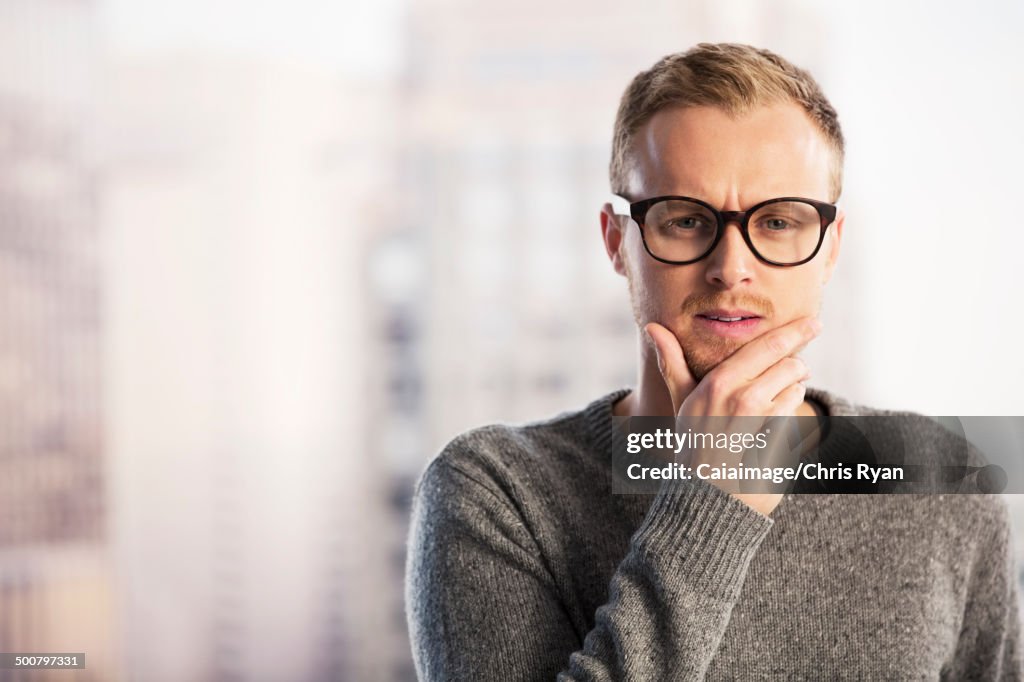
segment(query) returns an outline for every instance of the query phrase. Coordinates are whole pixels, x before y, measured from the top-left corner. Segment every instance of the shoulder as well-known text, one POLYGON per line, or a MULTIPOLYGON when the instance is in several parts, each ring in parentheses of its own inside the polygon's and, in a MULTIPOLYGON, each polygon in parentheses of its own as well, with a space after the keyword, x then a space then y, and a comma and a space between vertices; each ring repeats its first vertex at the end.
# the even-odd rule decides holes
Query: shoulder
POLYGON ((473 477, 494 478, 526 464, 531 460, 541 460, 551 449, 567 445, 571 439, 571 434, 581 431, 581 416, 577 413, 570 413, 546 420, 520 424, 491 424, 471 429, 452 438, 428 464, 427 468, 451 468, 473 477))
POLYGON ((520 499, 538 479, 561 478, 578 469, 591 457, 596 436, 595 432, 605 411, 610 415, 610 406, 620 391, 599 398, 583 408, 563 412, 550 418, 517 424, 491 424, 471 429, 452 438, 427 464, 417 483, 417 496, 425 486, 444 484, 446 488, 473 486, 481 487, 494 495, 507 499, 520 499))
POLYGON ((808 388, 808 396, 827 407, 829 417, 856 418, 851 420, 868 438, 872 446, 881 446, 883 451, 890 452, 897 449, 915 459, 920 458, 930 463, 954 465, 984 466, 987 462, 981 452, 967 439, 962 424, 954 417, 932 417, 914 411, 877 408, 850 401, 834 393, 820 389, 808 388))
POLYGON ((931 419, 923 415, 912 411, 886 409, 878 408, 852 401, 834 392, 819 388, 807 387, 807 397, 816 401, 825 407, 829 416, 834 417, 893 417, 898 421, 911 422, 931 419))
POLYGON ((808 394, 828 408, 830 417, 851 418, 850 422, 865 436, 870 447, 886 463, 923 465, 950 476, 962 477, 967 487, 960 487, 961 492, 950 494, 929 494, 938 518, 946 517, 947 523, 954 523, 969 533, 980 537, 1005 536, 1011 524, 1009 508, 1005 497, 992 490, 984 476, 990 460, 967 438, 962 424, 954 417, 932 417, 914 411, 877 408, 849 401, 833 393, 818 389, 809 389, 808 394))

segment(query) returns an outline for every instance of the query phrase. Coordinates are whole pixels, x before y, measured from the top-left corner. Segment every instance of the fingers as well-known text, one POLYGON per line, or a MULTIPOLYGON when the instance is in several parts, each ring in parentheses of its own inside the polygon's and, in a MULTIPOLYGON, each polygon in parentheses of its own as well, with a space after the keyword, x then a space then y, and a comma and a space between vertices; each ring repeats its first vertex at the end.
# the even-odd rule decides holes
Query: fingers
POLYGON ((773 416, 790 416, 796 414, 797 410, 804 400, 806 393, 806 386, 802 381, 791 385, 777 395, 772 404, 772 409, 770 413, 773 416))
POLYGON ((812 316, 794 320, 755 339, 741 348, 711 371, 699 385, 690 372, 679 340, 668 328, 653 322, 646 325, 645 330, 656 351, 659 369, 670 395, 674 411, 677 415, 684 411, 689 415, 732 415, 761 416, 794 414, 804 399, 805 387, 803 383, 810 375, 804 361, 792 356, 806 346, 821 331, 821 323, 812 316))
MULTIPOLYGON (((645 327, 658 353, 659 367, 670 392, 677 415, 691 417, 712 416, 733 417, 727 430, 731 433, 751 433, 751 417, 767 418, 796 415, 805 398, 806 388, 804 382, 809 375, 807 364, 793 356, 808 344, 822 329, 821 323, 812 317, 803 317, 770 331, 743 346, 712 370, 696 385, 686 365, 678 339, 662 326, 652 323, 645 327)), ((782 498, 779 493, 747 493, 714 483, 767 516, 782 498)), ((699 461, 704 454, 697 452, 693 461, 699 461)), ((785 458, 790 453, 782 452, 779 456, 785 458)), ((771 458, 773 453, 758 453, 771 458)))
POLYGON ((756 379, 781 359, 796 353, 805 346, 820 332, 822 325, 815 317, 803 317, 792 321, 755 339, 738 350, 728 361, 717 368, 727 367, 730 373, 737 372, 739 379, 749 381, 756 379))
POLYGON ((792 386, 809 378, 810 374, 809 369, 804 361, 795 357, 786 357, 774 364, 755 381, 750 383, 743 391, 746 395, 746 402, 753 407, 764 406, 770 409, 773 402, 777 399, 779 395, 792 386))
POLYGON ((682 349, 677 337, 669 330, 660 324, 652 322, 645 326, 645 330, 653 342, 658 358, 658 366, 672 399, 674 413, 678 413, 679 409, 686 397, 695 387, 696 383, 687 366, 682 349))

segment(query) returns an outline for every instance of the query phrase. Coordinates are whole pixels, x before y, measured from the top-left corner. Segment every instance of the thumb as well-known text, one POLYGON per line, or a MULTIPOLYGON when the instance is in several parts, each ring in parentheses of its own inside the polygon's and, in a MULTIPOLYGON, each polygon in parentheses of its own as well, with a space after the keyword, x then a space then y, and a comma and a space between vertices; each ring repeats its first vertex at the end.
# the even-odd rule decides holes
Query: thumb
POLYGON ((654 322, 646 324, 644 329, 654 345, 657 355, 659 369, 670 394, 673 406, 673 411, 677 416, 683 402, 697 384, 689 370, 679 340, 673 333, 663 326, 654 322))

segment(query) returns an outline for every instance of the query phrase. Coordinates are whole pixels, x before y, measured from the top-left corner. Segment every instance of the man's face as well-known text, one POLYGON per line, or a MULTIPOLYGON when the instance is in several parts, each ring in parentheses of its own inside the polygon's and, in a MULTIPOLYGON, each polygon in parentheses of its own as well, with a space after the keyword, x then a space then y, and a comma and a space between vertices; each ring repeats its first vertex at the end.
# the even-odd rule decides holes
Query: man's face
MULTIPOLYGON (((839 249, 844 217, 841 211, 814 260, 796 267, 771 266, 757 259, 743 240, 737 222, 729 223, 715 250, 703 260, 689 265, 668 265, 655 260, 645 251, 639 230, 633 221, 613 218, 608 204, 601 215, 606 247, 616 271, 627 277, 634 316, 640 328, 652 321, 662 324, 678 336, 690 369, 697 381, 750 340, 799 317, 818 314, 824 285, 831 275, 839 249), (708 318, 730 313, 756 316, 752 321, 721 322, 708 318)), ((700 199, 721 210, 743 210, 772 197, 798 197, 831 202, 830 172, 833 154, 823 136, 799 105, 789 103, 762 106, 737 119, 714 107, 671 108, 660 111, 635 134, 632 149, 633 170, 627 197, 631 202, 662 195, 679 195, 700 199)))

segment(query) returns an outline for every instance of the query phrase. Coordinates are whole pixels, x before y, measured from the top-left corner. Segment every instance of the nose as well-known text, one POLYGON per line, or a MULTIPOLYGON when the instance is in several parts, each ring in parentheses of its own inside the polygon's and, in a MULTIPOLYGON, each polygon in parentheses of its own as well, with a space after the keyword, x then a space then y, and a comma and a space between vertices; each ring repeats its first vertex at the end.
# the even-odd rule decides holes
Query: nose
POLYGON ((707 257, 706 278, 709 283, 719 288, 730 289, 752 280, 756 258, 749 248, 744 240, 737 221, 730 221, 726 223, 722 237, 712 253, 707 257))

